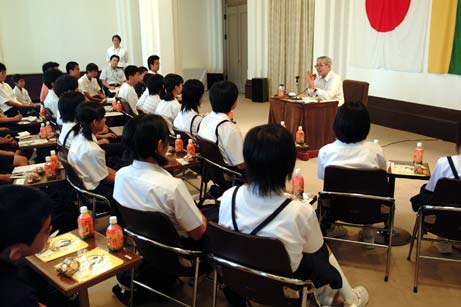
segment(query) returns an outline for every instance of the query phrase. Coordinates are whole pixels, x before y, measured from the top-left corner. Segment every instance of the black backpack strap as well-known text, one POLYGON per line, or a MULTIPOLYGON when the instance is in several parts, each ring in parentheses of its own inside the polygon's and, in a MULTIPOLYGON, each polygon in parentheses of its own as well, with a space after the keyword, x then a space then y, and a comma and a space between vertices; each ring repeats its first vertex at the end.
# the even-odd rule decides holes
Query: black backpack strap
POLYGON ((218 129, 221 125, 227 122, 231 122, 231 121, 227 119, 225 120, 224 120, 218 123, 218 125, 217 125, 215 130, 216 140, 216 144, 217 146, 219 142, 218 129))
POLYGON ((447 156, 447 159, 454 176, 454 178, 459 180, 460 178, 458 174, 458 172, 454 164, 453 160, 451 156, 447 156))
POLYGON ((237 193, 240 187, 241 186, 237 186, 234 191, 232 195, 231 208, 231 214, 233 226, 235 231, 239 232, 239 230, 236 222, 235 213, 235 201, 237 193))
POLYGON ((66 143, 69 136, 72 131, 73 133, 73 128, 76 126, 74 125, 67 133, 64 139, 64 141, 62 145, 62 146, 66 147, 66 143))
POLYGON ((275 218, 281 211, 285 209, 285 208, 292 200, 288 198, 274 211, 274 212, 261 223, 249 234, 254 235, 255 235, 268 224, 275 219, 275 218))
MULTIPOLYGON (((197 115, 194 115, 191 121, 190 126, 190 135, 193 136, 194 134, 192 128, 193 130, 193 125, 196 118, 200 116, 201 115, 195 114, 197 115)), ((200 122, 197 128, 196 134, 197 132, 198 134, 199 127, 200 129, 200 123, 202 122, 200 122)))

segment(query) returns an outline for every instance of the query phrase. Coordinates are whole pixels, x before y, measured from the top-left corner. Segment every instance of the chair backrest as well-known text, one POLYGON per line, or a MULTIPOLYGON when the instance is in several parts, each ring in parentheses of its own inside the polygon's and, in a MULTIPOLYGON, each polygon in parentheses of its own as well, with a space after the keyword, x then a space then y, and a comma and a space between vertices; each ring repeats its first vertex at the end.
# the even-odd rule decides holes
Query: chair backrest
MULTIPOLYGON (((213 222, 209 222, 208 225, 206 235, 209 245, 209 249, 214 257, 218 257, 245 267, 251 269, 283 277, 292 278, 293 273, 290 264, 289 257, 281 241, 274 238, 255 236, 233 231, 225 228, 213 222)), ((254 274, 231 265, 221 266, 224 281, 227 286, 239 295, 246 298, 259 303, 272 306, 288 306, 288 302, 293 301, 285 296, 284 290, 286 290, 287 284, 279 281, 254 274)))
POLYGON ((122 105, 123 109, 123 110, 127 115, 132 117, 136 115, 135 114, 127 100, 123 98, 119 98, 120 101, 122 105))
POLYGON ((345 102, 357 101, 361 101, 366 107, 368 103, 368 95, 369 83, 360 81, 352 80, 344 80, 343 83, 343 89, 345 102))
POLYGON ((180 135, 182 140, 184 144, 184 146, 187 146, 188 142, 188 139, 192 139, 195 143, 195 138, 193 136, 189 135, 189 133, 173 128, 174 134, 177 135, 179 134, 180 135))
POLYGON ((65 170, 67 179, 71 181, 71 183, 81 189, 86 190, 81 179, 80 178, 68 161, 67 156, 67 152, 65 151, 58 151, 58 157, 63 166, 65 170))
MULTIPOLYGON (((122 217, 126 229, 142 236, 169 246, 177 247, 181 247, 179 235, 167 215, 159 212, 148 212, 128 208, 120 204, 117 204, 118 211, 122 217)), ((181 270, 181 266, 178 259, 178 255, 166 249, 156 246, 151 243, 135 237, 136 247, 149 265, 159 271, 169 274, 178 274, 181 270)))
POLYGON ((373 198, 373 196, 382 197, 390 197, 390 189, 386 170, 378 169, 369 169, 349 168, 338 166, 328 166, 325 170, 324 186, 323 190, 320 194, 320 205, 329 207, 328 213, 330 219, 346 221, 350 223, 365 224, 369 224, 382 222, 389 216, 382 213, 381 205, 391 206, 393 202, 373 198), (341 195, 329 195, 324 192, 333 192, 346 193, 341 195), (367 197, 357 197, 352 194, 360 194, 367 197))

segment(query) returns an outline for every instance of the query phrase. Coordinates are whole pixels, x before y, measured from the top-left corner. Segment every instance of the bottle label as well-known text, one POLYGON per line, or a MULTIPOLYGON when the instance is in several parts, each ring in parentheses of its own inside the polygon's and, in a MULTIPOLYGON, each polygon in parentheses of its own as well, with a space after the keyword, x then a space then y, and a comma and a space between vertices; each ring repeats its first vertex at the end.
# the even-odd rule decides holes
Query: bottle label
POLYGON ((304 144, 304 132, 299 130, 296 133, 296 143, 298 144, 302 144, 300 145, 304 144))
POLYGON ((184 147, 183 146, 183 141, 180 139, 176 139, 175 142, 175 152, 179 152, 183 151, 184 147))
POLYGON ((303 194, 304 190, 304 180, 303 176, 294 176, 292 180, 292 193, 298 196, 303 194))
POLYGON ((418 164, 422 164, 423 160, 423 150, 421 149, 415 149, 413 156, 413 159, 414 163, 418 164))
POLYGON ((107 238, 107 243, 109 250, 114 251, 119 251, 123 249, 124 243, 123 233, 121 229, 111 230, 108 229, 106 234, 107 238))
POLYGON ((47 179, 54 179, 56 175, 55 168, 53 164, 53 163, 50 162, 45 164, 45 175, 47 179))
POLYGON ((191 156, 195 156, 196 154, 195 146, 193 144, 189 144, 187 147, 187 154, 191 156))
POLYGON ((93 221, 90 215, 89 217, 80 218, 79 216, 78 223, 78 228, 79 234, 82 239, 85 239, 90 237, 94 235, 93 221))

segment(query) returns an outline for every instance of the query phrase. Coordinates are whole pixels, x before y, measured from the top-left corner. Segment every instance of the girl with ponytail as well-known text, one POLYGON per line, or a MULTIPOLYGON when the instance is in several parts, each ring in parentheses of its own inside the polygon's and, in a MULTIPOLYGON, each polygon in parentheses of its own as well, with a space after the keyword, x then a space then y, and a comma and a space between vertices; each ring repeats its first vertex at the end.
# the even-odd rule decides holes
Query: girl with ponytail
POLYGON ((167 74, 164 79, 164 89, 165 91, 161 100, 156 109, 155 114, 161 115, 167 122, 170 133, 174 135, 173 128, 173 123, 176 117, 181 109, 181 105, 176 98, 181 96, 184 79, 180 75, 174 74, 167 74))

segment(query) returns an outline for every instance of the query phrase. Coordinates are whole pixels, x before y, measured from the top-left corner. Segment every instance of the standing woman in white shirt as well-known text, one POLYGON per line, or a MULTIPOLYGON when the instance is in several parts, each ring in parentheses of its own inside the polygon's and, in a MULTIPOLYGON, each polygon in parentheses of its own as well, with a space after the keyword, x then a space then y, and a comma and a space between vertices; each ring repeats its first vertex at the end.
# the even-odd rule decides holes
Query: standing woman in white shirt
POLYGON ((174 134, 173 129, 173 122, 175 119, 181 108, 181 104, 178 102, 177 97, 181 95, 182 91, 183 83, 183 79, 180 75, 174 74, 167 74, 164 79, 165 94, 158 106, 157 105, 156 114, 161 115, 166 121, 169 127, 170 133, 174 134))
POLYGON ((198 108, 200 107, 203 97, 204 90, 204 86, 202 82, 195 79, 190 80, 186 81, 183 87, 182 96, 183 102, 182 100, 181 110, 176 117, 173 124, 175 129, 185 132, 192 137, 198 136, 198 130, 200 126, 201 121, 203 117, 199 115, 198 108))
POLYGON ((118 67, 124 68, 127 65, 128 61, 128 54, 125 48, 124 48, 120 46, 121 42, 121 37, 117 34, 112 36, 112 40, 113 46, 109 47, 106 52, 106 62, 110 63, 110 56, 115 55, 119 56, 120 60, 118 63, 118 67))
POLYGON ((147 88, 146 90, 147 94, 144 93, 138 101, 137 107, 143 111, 148 114, 155 114, 157 107, 161 100, 161 97, 164 96, 164 79, 162 75, 158 74, 146 74, 146 80, 147 88))

